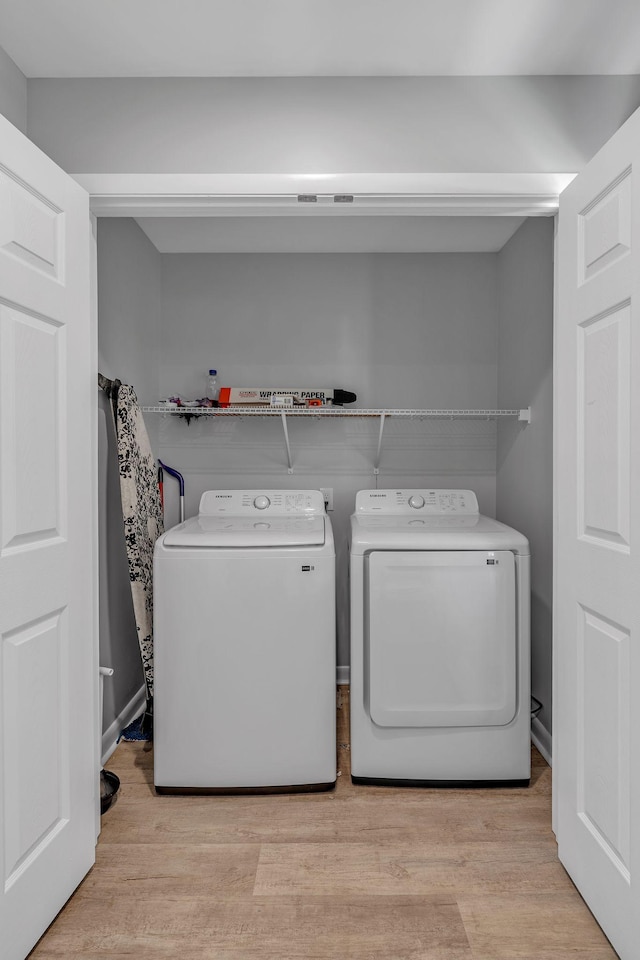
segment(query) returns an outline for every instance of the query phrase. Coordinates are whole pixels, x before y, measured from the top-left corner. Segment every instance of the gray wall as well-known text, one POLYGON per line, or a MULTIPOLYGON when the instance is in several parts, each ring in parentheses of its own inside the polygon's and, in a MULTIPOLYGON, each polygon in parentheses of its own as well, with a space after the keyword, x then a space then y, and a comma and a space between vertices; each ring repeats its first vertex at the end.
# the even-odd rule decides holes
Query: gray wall
POLYGON ((74 173, 105 172, 251 172, 274 173, 309 172, 577 172, 640 103, 640 77, 566 77, 431 78, 117 79, 30 79, 28 135, 67 171, 74 173))
MULTIPOLYGON (((357 392, 359 406, 407 408, 444 407, 495 407, 497 385, 496 254, 227 254, 162 256, 162 321, 160 379, 161 396, 203 397, 207 368, 217 367, 222 385, 343 387, 357 392)), ((281 424, 277 421, 200 419, 189 424, 169 417, 160 421, 160 457, 186 475, 186 515, 196 514, 201 493, 208 488, 334 488, 335 509, 332 515, 337 549, 338 617, 338 664, 348 665, 348 521, 358 489, 376 487, 374 468, 379 422, 356 419, 293 422, 289 425, 295 473, 289 476, 281 424)), ((484 513, 495 514, 495 424, 484 421, 404 421, 387 424, 377 486, 432 486, 474 488, 484 513)), ((177 522, 176 485, 166 480, 167 524, 177 522)))
POLYGON ((551 706, 552 653, 551 638, 552 596, 553 400, 552 377, 553 325, 553 219, 527 220, 498 255, 498 406, 506 408, 532 406, 532 422, 527 426, 506 420, 498 428, 496 505, 498 519, 523 532, 530 540, 532 559, 532 693, 544 704, 539 719, 550 734, 552 729, 551 706))
MULTIPOLYGON (((159 330, 161 285, 160 256, 139 227, 131 220, 102 219, 98 226, 99 371, 104 375, 134 386, 141 405, 152 404, 157 398, 157 346, 159 330)), ((144 683, 133 612, 124 539, 116 449, 112 418, 107 396, 99 391, 99 514, 100 606, 100 663, 115 668, 115 675, 104 681, 103 731, 107 730, 134 697, 144 683)), ((152 445, 156 443, 157 421, 147 424, 152 445)))
POLYGON ((15 126, 25 134, 27 130, 27 79, 4 50, 0 46, 0 112, 15 126))

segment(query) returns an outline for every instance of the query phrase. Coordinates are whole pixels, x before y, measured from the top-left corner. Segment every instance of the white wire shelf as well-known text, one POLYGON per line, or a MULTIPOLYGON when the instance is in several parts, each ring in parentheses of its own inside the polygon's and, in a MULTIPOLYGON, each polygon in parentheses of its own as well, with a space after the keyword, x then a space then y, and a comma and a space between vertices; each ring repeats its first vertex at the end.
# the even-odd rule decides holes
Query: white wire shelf
POLYGON ((142 407, 143 413, 153 413, 183 416, 245 416, 280 417, 284 416, 307 417, 381 417, 439 419, 473 419, 516 418, 521 421, 530 422, 531 412, 530 408, 518 409, 414 409, 372 408, 318 407, 291 407, 287 408, 260 406, 218 408, 200 407, 168 407, 160 405, 142 407))
POLYGON ((531 423, 531 408, 517 409, 415 409, 361 408, 350 409, 341 407, 280 408, 274 407, 231 407, 227 408, 195 407, 169 407, 159 405, 142 407, 142 413, 155 413, 181 417, 189 423, 193 417, 279 417, 282 424, 286 449, 289 475, 293 473, 293 463, 287 421, 289 417, 336 418, 378 418, 380 422, 376 454, 373 471, 374 475, 378 475, 382 448, 383 433, 386 420, 390 418, 419 419, 479 419, 516 418, 523 423, 531 423))

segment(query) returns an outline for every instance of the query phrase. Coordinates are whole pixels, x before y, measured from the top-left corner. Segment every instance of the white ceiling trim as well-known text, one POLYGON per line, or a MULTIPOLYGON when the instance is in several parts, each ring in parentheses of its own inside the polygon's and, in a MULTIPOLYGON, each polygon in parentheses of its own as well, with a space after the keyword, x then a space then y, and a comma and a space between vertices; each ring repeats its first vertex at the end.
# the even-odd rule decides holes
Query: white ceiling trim
POLYGON ((92 212, 97 216, 294 216, 395 215, 524 216, 551 215, 557 210, 559 194, 575 177, 576 173, 554 173, 518 174, 508 173, 452 174, 448 173, 406 174, 74 174, 74 179, 90 193, 92 212), (353 203, 336 203, 334 196, 353 195, 353 203), (300 195, 317 196, 317 202, 299 202, 300 195))

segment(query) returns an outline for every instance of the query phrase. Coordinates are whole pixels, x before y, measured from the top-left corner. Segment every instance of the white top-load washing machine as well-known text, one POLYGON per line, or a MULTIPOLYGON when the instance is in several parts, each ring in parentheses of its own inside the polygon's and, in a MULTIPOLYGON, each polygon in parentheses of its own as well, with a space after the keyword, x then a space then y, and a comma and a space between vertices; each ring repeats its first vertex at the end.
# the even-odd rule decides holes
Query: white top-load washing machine
POLYGON ((171 529, 157 540, 154 559, 154 778, 157 792, 223 792, 330 788, 336 781, 335 551, 332 529, 320 490, 216 490, 203 493, 198 515, 171 529))
POLYGON ((354 782, 424 784, 528 784, 530 776, 530 563, 528 539, 514 530, 479 513, 477 499, 471 490, 360 490, 351 522, 351 763, 354 782))

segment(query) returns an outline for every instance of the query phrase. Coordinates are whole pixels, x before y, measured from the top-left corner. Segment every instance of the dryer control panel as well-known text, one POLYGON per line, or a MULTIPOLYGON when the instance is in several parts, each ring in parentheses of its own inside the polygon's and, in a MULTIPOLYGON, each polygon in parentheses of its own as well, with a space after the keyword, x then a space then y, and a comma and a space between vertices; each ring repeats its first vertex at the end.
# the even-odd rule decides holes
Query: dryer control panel
POLYGON ((479 516, 478 502, 475 493, 469 490, 445 489, 393 489, 391 490, 365 490, 357 492, 356 501, 356 514, 400 515, 457 516, 479 516))
POLYGON ((298 517, 321 515, 325 514, 324 496, 320 490, 260 490, 211 490, 203 493, 200 501, 199 512, 200 516, 221 516, 246 517, 259 515, 298 517))

